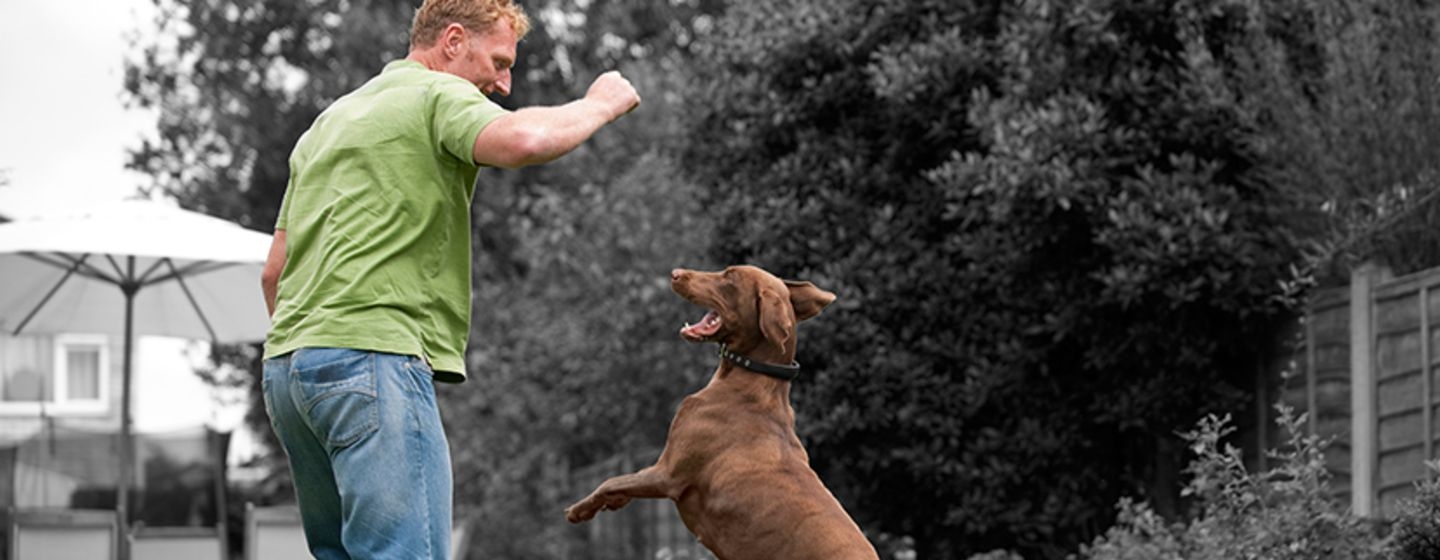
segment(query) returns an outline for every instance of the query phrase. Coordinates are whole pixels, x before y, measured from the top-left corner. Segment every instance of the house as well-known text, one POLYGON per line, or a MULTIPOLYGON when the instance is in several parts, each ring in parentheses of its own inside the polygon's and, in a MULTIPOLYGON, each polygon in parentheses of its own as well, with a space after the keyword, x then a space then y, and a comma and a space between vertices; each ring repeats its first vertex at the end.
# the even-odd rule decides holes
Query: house
MULTIPOLYGON (((0 511, 50 508, 115 510, 121 458, 120 434, 124 350, 122 337, 98 333, 19 333, 0 331, 0 511)), ((205 427, 210 404, 207 392, 196 393, 193 367, 179 353, 186 341, 159 337, 138 337, 133 365, 142 375, 134 375, 132 405, 149 404, 150 416, 172 420, 162 432, 147 428, 144 416, 136 413, 129 514, 132 523, 149 527, 192 527, 214 532, 223 520, 224 464, 229 438, 205 427), (163 401, 175 386, 190 387, 189 391, 163 401)), ((24 317, 0 317, 0 325, 23 325, 24 317)))

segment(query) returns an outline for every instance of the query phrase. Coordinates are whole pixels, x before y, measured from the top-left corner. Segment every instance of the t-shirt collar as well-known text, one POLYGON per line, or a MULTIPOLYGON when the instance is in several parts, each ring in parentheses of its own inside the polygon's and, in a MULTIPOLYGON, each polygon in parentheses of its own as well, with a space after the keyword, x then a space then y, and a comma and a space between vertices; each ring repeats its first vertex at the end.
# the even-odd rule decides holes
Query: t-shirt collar
POLYGON ((399 59, 387 63, 382 70, 382 73, 393 69, 404 68, 410 68, 425 69, 424 65, 417 61, 406 59, 399 59))

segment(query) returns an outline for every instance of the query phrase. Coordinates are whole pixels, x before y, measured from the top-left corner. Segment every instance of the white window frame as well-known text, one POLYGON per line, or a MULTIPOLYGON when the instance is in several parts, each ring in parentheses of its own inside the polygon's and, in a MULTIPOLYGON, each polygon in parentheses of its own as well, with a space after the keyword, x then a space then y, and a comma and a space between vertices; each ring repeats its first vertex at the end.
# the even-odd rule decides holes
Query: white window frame
POLYGON ((54 344, 55 352, 53 376, 55 390, 54 401, 48 404, 58 412, 71 413, 103 413, 109 410, 109 389, 110 371, 109 342, 107 337, 103 335, 62 334, 56 336, 54 344), (98 393, 96 398, 82 400, 69 398, 68 351, 74 347, 93 347, 98 349, 98 393))
POLYGON ((30 401, 0 402, 0 415, 97 415, 109 413, 110 407, 110 395, 111 373, 109 338, 105 335, 91 334, 59 334, 52 337, 52 368, 44 373, 49 376, 46 381, 52 388, 52 398, 48 401, 30 401), (98 350, 98 394, 96 399, 73 400, 69 398, 68 350, 74 347, 92 347, 98 350))

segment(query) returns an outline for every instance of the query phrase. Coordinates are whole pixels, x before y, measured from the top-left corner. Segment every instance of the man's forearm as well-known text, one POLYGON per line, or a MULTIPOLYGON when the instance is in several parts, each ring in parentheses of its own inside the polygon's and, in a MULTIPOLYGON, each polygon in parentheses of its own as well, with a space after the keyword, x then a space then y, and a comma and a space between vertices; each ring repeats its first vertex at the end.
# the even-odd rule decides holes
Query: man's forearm
POLYGON ((277 290, 277 285, 275 282, 262 280, 262 289, 267 309, 267 314, 272 317, 275 309, 275 305, 277 290))
POLYGON ((282 229, 276 229, 271 245, 261 276, 261 286, 267 308, 267 313, 273 317, 278 290, 278 281, 287 260, 286 241, 286 232, 282 229))
POLYGON ((627 79, 614 70, 598 76, 583 98, 559 106, 527 108, 503 116, 492 122, 480 132, 476 139, 473 156, 475 163, 500 167, 512 168, 549 162, 573 150, 607 124, 632 111, 640 102, 639 96, 627 79))
POLYGON ((474 157, 477 163, 507 168, 521 167, 549 162, 571 152, 614 118, 610 109, 595 101, 582 98, 560 106, 523 108, 498 119, 485 128, 477 138, 474 157))

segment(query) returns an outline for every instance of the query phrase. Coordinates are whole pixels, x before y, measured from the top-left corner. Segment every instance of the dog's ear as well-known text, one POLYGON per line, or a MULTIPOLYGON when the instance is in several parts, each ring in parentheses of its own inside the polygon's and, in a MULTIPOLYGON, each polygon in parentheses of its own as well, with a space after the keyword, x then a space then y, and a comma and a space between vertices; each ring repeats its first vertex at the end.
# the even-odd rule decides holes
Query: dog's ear
POLYGON ((762 288, 759 293, 759 322, 762 333, 767 340, 775 344, 783 350, 789 337, 795 326, 794 314, 790 308, 790 303, 784 295, 770 289, 762 288))
POLYGON ((836 294, 820 289, 809 282, 802 281, 784 280, 785 285, 789 288, 791 304, 797 321, 807 320, 817 315, 826 307, 836 299, 836 294))

